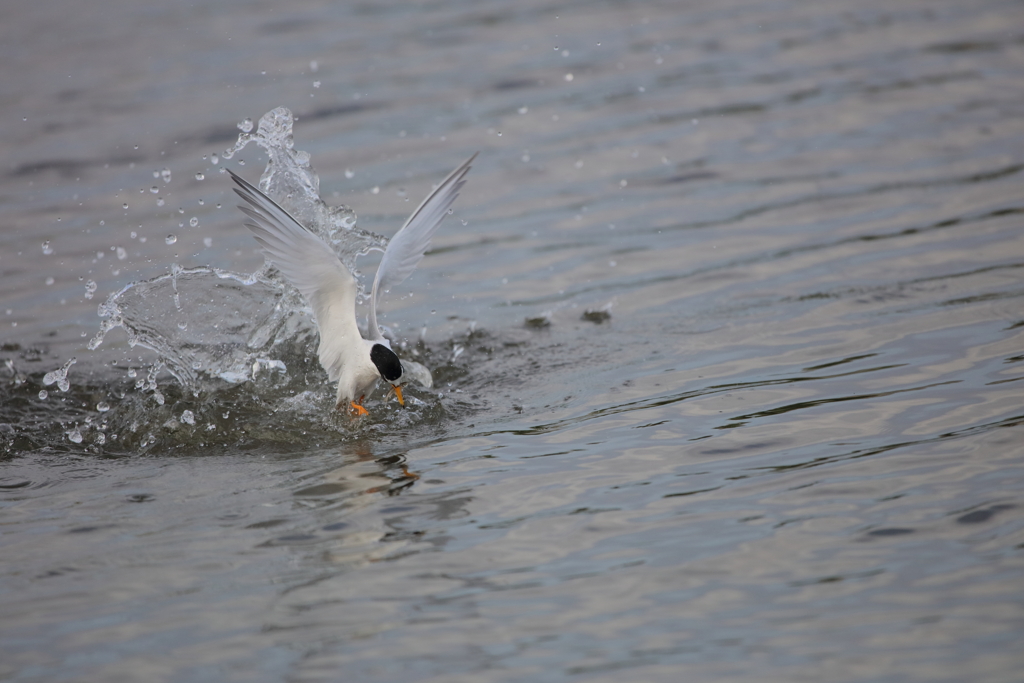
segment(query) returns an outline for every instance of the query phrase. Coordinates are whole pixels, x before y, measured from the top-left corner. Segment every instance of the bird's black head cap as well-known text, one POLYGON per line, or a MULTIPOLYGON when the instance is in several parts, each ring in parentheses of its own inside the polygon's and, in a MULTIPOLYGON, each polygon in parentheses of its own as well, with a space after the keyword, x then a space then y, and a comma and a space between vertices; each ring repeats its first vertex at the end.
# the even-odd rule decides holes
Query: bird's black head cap
POLYGON ((400 361, 397 355, 390 349, 382 344, 374 344, 371 349, 370 356, 371 360, 374 364, 383 378, 391 383, 395 383, 402 377, 403 369, 400 361))

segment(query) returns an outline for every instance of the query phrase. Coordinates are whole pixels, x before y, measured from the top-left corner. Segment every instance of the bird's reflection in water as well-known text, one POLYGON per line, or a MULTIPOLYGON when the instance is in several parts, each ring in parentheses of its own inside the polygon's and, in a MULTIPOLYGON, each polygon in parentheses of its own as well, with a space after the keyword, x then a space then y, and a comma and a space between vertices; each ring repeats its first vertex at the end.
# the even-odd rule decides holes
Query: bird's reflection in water
POLYGON ((408 469, 407 462, 405 454, 397 454, 376 460, 387 468, 383 472, 388 476, 391 482, 387 492, 390 495, 397 495, 403 491, 411 487, 415 481, 419 479, 420 475, 408 469))
MULTIPOLYGON (((419 502, 397 508, 389 500, 409 490, 421 476, 408 468, 406 453, 376 456, 372 442, 361 441, 346 445, 337 462, 342 463, 330 469, 308 472, 294 487, 292 493, 293 503, 302 517, 301 529, 292 528, 284 537, 278 536, 277 543, 293 546, 297 551, 301 546, 303 554, 312 549, 303 564, 322 568, 344 566, 351 567, 388 559, 397 552, 403 554, 410 551, 409 544, 418 542, 424 533, 423 529, 410 529, 411 516, 418 519, 419 502)), ((415 527, 422 522, 411 522, 415 527)))
POLYGON ((294 492, 295 496, 306 500, 327 496, 331 498, 329 505, 344 501, 346 506, 354 503, 353 498, 366 494, 396 495, 409 488, 420 476, 408 468, 406 455, 402 453, 376 457, 370 441, 360 441, 347 446, 341 458, 344 464, 326 471, 312 472, 294 492))

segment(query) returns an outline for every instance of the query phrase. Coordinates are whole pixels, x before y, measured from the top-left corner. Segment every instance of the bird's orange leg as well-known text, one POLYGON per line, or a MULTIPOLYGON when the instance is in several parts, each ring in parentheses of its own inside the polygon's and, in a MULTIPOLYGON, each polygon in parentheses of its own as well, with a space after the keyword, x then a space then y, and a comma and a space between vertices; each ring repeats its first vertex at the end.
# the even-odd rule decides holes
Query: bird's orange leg
POLYGON ((359 397, 358 401, 353 401, 349 403, 351 407, 350 411, 353 416, 363 416, 368 415, 368 412, 361 404, 366 395, 359 397))

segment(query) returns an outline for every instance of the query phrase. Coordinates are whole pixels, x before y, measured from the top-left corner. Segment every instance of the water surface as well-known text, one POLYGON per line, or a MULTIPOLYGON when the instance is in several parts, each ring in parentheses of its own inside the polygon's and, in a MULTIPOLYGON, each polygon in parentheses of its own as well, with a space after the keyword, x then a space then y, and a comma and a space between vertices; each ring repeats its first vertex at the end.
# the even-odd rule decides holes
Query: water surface
POLYGON ((1024 76, 1024 15, 1018 2, 723 3, 402 3, 357 5, 210 3, 184 7, 120 1, 89 9, 24 4, 0 27, 9 75, 1 84, 4 225, 0 233, 0 524, 0 679, 15 681, 624 681, 1018 681, 1023 662, 1024 515, 1021 380, 1024 376, 1024 223, 1021 88, 1024 76), (315 360, 315 335, 302 305, 265 280, 217 279, 212 268, 247 276, 263 261, 242 223, 224 166, 257 181, 268 159, 255 144, 223 159, 240 134, 235 124, 283 105, 295 113, 295 149, 310 153, 324 201, 353 208, 359 228, 390 236, 436 181, 479 150, 468 184, 417 273, 382 306, 405 355, 432 369, 434 389, 411 389, 405 410, 376 394, 360 423, 330 413, 333 394, 315 360), (113 328, 94 350, 100 302, 138 281, 157 353, 113 328))

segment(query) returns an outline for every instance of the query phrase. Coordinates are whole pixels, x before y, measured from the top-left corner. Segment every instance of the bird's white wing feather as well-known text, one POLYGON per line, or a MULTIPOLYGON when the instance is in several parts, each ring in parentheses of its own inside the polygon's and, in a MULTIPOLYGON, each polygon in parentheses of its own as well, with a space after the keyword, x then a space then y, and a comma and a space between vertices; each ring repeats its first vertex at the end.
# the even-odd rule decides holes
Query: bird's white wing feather
POLYGON ((420 205, 412 214, 403 226, 391 239, 378 268, 371 293, 368 325, 371 338, 381 338, 376 318, 376 309, 379 293, 403 282, 413 271, 422 259, 426 250, 430 247, 431 239, 452 205, 465 181, 465 177, 476 154, 474 154, 446 178, 420 205))
POLYGON ((355 300, 357 285, 354 277, 327 243, 301 225, 286 211, 257 188, 229 170, 232 177, 239 186, 235 191, 247 204, 238 206, 249 217, 245 222, 267 257, 301 293, 313 309, 320 331, 321 340, 320 359, 333 381, 346 360, 343 352, 347 347, 336 342, 353 338, 360 339, 355 319, 355 300))

